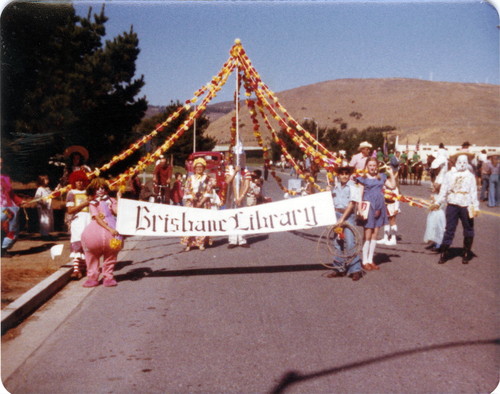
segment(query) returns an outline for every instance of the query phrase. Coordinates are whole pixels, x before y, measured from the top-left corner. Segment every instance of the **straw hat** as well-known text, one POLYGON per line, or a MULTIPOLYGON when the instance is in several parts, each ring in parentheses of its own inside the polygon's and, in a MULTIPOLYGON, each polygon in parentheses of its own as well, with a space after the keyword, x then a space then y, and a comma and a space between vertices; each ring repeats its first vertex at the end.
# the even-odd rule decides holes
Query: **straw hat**
POLYGON ((77 145, 73 145, 65 149, 64 154, 64 158, 68 158, 72 155, 71 154, 76 152, 80 154, 84 158, 85 162, 89 157, 89 153, 87 149, 82 146, 77 145))
POLYGON ((496 151, 487 153, 487 158, 490 158, 494 156, 500 156, 500 152, 498 150, 496 151))
POLYGON ((364 148, 370 148, 371 150, 372 146, 373 145, 368 142, 368 141, 365 141, 361 142, 358 148, 358 150, 360 150, 364 148))
POLYGON ((196 159, 195 159, 193 163, 193 167, 194 169, 197 165, 201 165, 206 168, 206 160, 204 158, 200 157, 196 159))
POLYGON ((474 159, 475 155, 474 153, 467 151, 458 151, 452 154, 451 154, 449 158, 454 161, 460 156, 462 155, 466 155, 468 159, 468 161, 472 161, 470 160, 474 159))

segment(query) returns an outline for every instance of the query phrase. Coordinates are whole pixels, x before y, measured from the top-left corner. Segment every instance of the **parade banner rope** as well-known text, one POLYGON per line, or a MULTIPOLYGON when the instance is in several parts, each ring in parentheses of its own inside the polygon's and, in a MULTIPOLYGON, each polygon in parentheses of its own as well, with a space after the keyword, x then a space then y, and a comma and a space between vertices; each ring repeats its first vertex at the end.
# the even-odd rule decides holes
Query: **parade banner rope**
POLYGON ((336 218, 332 196, 328 191, 307 196, 248 207, 234 209, 214 210, 152 203, 126 199, 119 199, 118 206, 117 231, 123 235, 154 236, 227 236, 231 234, 247 235, 296 230, 324 226, 330 226, 336 224, 336 218))

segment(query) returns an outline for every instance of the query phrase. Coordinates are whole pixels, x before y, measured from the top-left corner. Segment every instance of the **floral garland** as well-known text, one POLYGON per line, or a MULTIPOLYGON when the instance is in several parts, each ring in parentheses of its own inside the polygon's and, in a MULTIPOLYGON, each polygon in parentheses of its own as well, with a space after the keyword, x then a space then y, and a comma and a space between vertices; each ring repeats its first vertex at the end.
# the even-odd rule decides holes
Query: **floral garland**
POLYGON ((401 194, 398 194, 393 191, 386 189, 384 189, 384 198, 392 202, 398 201, 407 203, 411 206, 422 208, 429 208, 431 205, 431 203, 421 199, 405 196, 401 194))
MULTIPOLYGON (((141 171, 144 171, 147 166, 156 160, 174 144, 193 123, 195 118, 198 118, 205 110, 208 103, 215 97, 227 80, 237 63, 231 58, 224 66, 218 77, 214 77, 206 89, 200 89, 197 93, 203 92, 209 89, 209 92, 200 105, 196 109, 196 111, 192 111, 184 122, 178 128, 153 154, 147 155, 140 160, 136 166, 130 168, 111 182, 111 185, 121 184, 125 184, 126 181, 135 174, 141 171)), ((196 100, 188 100, 184 107, 186 110, 190 110, 190 103, 196 102, 196 100)))
MULTIPOLYGON (((148 165, 155 161, 172 146, 204 111, 207 105, 218 93, 236 66, 238 73, 242 72, 242 78, 238 78, 238 92, 243 80, 246 97, 251 97, 252 92, 256 94, 258 111, 262 118, 274 141, 279 145, 282 152, 291 163, 301 178, 306 179, 302 171, 296 162, 287 150, 284 142, 280 140, 264 111, 266 109, 298 147, 306 154, 312 157, 314 162, 327 170, 327 177, 331 182, 341 162, 340 158, 337 158, 296 121, 279 102, 276 96, 262 80, 242 47, 241 43, 238 38, 230 51, 230 56, 217 75, 212 78, 210 82, 195 92, 192 98, 188 100, 164 121, 156 126, 154 130, 131 145, 119 155, 115 155, 109 162, 87 174, 90 179, 99 176, 102 171, 107 171, 116 163, 128 157, 153 138, 174 120, 178 118, 182 112, 190 110, 192 104, 196 103, 200 97, 208 91, 207 95, 195 111, 190 112, 189 116, 177 130, 152 154, 145 155, 135 166, 131 167, 112 181, 110 187, 123 187, 131 177, 141 171, 145 170, 148 165), (280 111, 284 116, 279 115, 276 109, 280 111)), ((264 144, 255 107, 256 101, 247 99, 246 103, 253 123, 253 133, 262 149, 266 168, 270 170, 270 163, 268 149, 264 144)), ((385 190, 385 197, 390 200, 398 200, 417 207, 429 207, 429 203, 385 190)), ((233 116, 231 125, 230 160, 233 154, 231 148, 236 145, 236 117, 233 116)), ((289 190, 283 186, 281 178, 277 176, 275 171, 269 171, 284 192, 294 195, 298 192, 289 190)), ((71 184, 42 198, 46 199, 56 197, 70 190, 71 184)), ((365 174, 366 170, 357 170, 356 174, 361 175, 365 174)), ((325 191, 315 183, 314 187, 321 191, 325 191)), ((308 182, 314 182, 314 178, 309 177, 308 182)), ((221 200, 224 196, 224 191, 221 192, 221 200)))
MULTIPOLYGON (((262 100, 282 127, 290 131, 290 129, 284 119, 279 116, 273 108, 276 107, 280 110, 297 131, 301 132, 311 143, 313 145, 318 147, 318 149, 322 151, 324 157, 318 156, 324 160, 325 158, 336 159, 335 155, 327 149, 318 141, 293 118, 279 102, 277 98, 274 94, 261 80, 260 76, 251 64, 250 60, 242 47, 238 57, 243 67, 246 71, 247 78, 254 80, 250 84, 256 93, 262 93, 260 88, 261 86, 266 96, 268 96, 273 102, 272 106, 266 99, 262 100)), ((309 154, 314 155, 314 151, 309 154)))
MULTIPOLYGON (((268 119, 263 110, 263 108, 260 102, 258 102, 259 112, 263 119, 275 143, 279 145, 281 151, 289 162, 291 162, 298 175, 309 182, 312 182, 314 187, 321 191, 325 191, 319 187, 315 182, 313 177, 306 178, 301 168, 289 153, 283 141, 278 136, 268 119)), ((269 160, 267 156, 268 152, 266 147, 265 149, 263 145, 263 140, 261 135, 258 121, 256 117, 255 104, 254 100, 247 100, 247 105, 250 110, 250 114, 254 127, 254 134, 259 144, 263 149, 266 156, 265 158, 265 162, 269 167, 269 160)), ((297 194, 296 191, 285 188, 280 177, 276 175, 276 173, 273 169, 270 173, 284 192, 293 196, 297 194)))

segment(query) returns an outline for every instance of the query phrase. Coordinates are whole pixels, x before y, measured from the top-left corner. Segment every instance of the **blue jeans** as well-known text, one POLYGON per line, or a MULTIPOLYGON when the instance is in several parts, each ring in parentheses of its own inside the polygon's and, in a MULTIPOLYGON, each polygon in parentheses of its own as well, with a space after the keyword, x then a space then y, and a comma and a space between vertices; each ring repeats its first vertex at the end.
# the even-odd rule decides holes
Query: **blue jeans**
MULTIPOLYGON (((361 259, 359 255, 356 255, 351 261, 347 261, 350 260, 340 257, 335 257, 333 261, 334 269, 338 272, 343 273, 347 271, 347 275, 350 275, 356 272, 361 272, 361 259)), ((355 245, 355 241, 353 232, 349 228, 344 228, 344 240, 342 241, 337 238, 334 242, 334 248, 342 252, 345 250, 351 250, 355 245)), ((356 226, 354 216, 352 213, 346 221, 353 226, 356 226)), ((339 212, 335 212, 338 221, 343 214, 339 212)))
POLYGON ((498 203, 499 191, 499 175, 497 174, 491 174, 489 180, 488 206, 491 207, 496 207, 498 203))
POLYGON ((485 200, 488 198, 489 180, 490 175, 486 174, 487 175, 481 175, 481 185, 480 200, 485 200))

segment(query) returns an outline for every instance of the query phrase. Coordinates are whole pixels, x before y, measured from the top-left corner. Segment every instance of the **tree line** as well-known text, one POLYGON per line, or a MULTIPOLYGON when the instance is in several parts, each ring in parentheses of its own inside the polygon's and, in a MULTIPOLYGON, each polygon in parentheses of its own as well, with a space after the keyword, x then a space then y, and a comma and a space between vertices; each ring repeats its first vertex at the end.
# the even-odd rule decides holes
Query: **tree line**
MULTIPOLYGON (((310 120, 305 121, 300 125, 314 137, 318 136, 318 140, 324 147, 330 151, 335 152, 342 150, 346 151, 347 158, 358 152, 359 144, 364 141, 370 142, 374 148, 383 147, 386 140, 387 142, 387 149, 394 149, 394 140, 387 138, 387 134, 396 129, 396 127, 387 125, 379 127, 370 126, 362 130, 354 128, 349 128, 347 123, 340 119, 335 123, 339 123, 339 126, 329 127, 318 127, 316 123, 310 120)), ((279 130, 278 136, 285 144, 286 148, 293 158, 298 159, 303 157, 303 153, 297 145, 292 140, 284 130, 279 130)), ((281 154, 281 149, 279 145, 273 141, 271 144, 272 160, 278 161, 281 154)))
MULTIPOLYGON (((91 165, 99 167, 145 133, 152 131, 151 125, 159 120, 159 116, 148 122, 141 124, 148 105, 147 97, 138 97, 145 84, 143 75, 136 77, 136 61, 140 53, 139 38, 133 27, 114 38, 105 40, 107 18, 104 6, 95 14, 90 7, 86 16, 77 15, 71 3, 13 2, 4 9, 1 18, 1 136, 2 140, 1 149, 4 169, 16 180, 23 182, 32 181, 42 172, 56 177, 59 170, 48 163, 61 160, 65 148, 72 145, 82 145, 89 151, 91 165)), ((110 175, 118 173, 134 163, 149 149, 153 149, 159 142, 153 143, 110 170, 110 175)), ((207 144, 213 146, 214 142, 202 138, 202 134, 207 125, 207 119, 199 119, 200 148, 207 144)), ((165 139, 187 115, 185 113, 176 123, 163 132, 159 138, 165 139)), ((171 103, 162 115, 162 122, 178 103, 171 103)), ((188 135, 179 142, 188 144, 188 135)))

